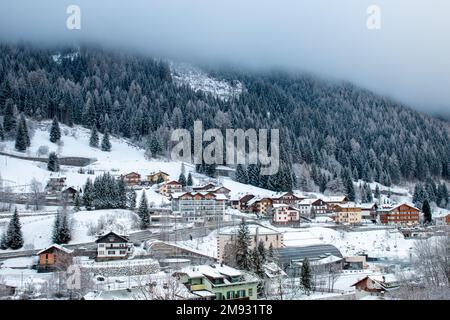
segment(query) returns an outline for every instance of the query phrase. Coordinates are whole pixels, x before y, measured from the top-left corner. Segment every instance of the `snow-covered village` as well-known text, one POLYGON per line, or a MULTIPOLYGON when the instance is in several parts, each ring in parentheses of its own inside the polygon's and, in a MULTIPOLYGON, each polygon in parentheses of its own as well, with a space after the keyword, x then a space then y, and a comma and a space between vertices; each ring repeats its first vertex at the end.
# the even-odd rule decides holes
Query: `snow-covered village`
MULTIPOLYGON (((39 0, 39 6, 22 6, 19 1, 1 0, 0 15, 0 303, 46 300, 95 302, 108 300, 173 301, 183 306, 176 315, 202 314, 207 318, 207 309, 188 309, 198 304, 258 306, 249 314, 268 315, 271 307, 281 303, 314 304, 319 300, 339 300, 362 306, 363 301, 450 300, 450 97, 448 93, 450 48, 443 30, 450 30, 445 15, 429 26, 419 49, 422 32, 400 14, 404 11, 392 1, 366 8, 362 1, 350 0, 355 6, 343 6, 321 0, 296 0, 286 7, 273 1, 248 0, 230 7, 231 1, 188 0, 109 2, 83 1, 67 6, 62 2, 39 0)), ((416 0, 407 8, 429 14, 416 0)), ((231 308, 222 312, 229 315, 240 310, 231 308)))
POLYGON ((35 121, 20 117, 17 125, 26 127, 29 146, 24 153, 16 151, 21 139, 3 141, 0 159, 1 177, 1 199, 0 228, 2 234, 0 256, 0 282, 2 298, 21 299, 61 298, 94 299, 225 299, 391 299, 408 298, 408 294, 440 294, 426 291, 427 266, 421 263, 425 260, 436 259, 437 268, 447 248, 450 210, 437 206, 438 201, 427 202, 427 190, 436 190, 440 202, 449 205, 446 185, 415 184, 408 187, 386 186, 376 182, 350 181, 342 194, 299 191, 276 192, 251 185, 252 169, 218 167, 212 177, 198 172, 194 166, 151 156, 125 139, 76 126, 69 127, 56 121, 35 121), (78 288, 68 285, 74 271, 81 276, 78 288))

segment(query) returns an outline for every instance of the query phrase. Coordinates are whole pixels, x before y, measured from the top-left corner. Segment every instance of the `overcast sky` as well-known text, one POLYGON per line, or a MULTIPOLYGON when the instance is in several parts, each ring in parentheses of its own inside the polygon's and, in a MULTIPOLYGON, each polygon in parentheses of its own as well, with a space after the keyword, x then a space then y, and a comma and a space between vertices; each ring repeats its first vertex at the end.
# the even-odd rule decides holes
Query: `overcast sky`
POLYGON ((43 43, 73 42, 80 39, 98 42, 104 45, 135 50, 166 57, 206 62, 228 62, 266 68, 279 67, 293 70, 302 69, 327 77, 348 80, 358 85, 395 98, 423 111, 450 114, 450 0, 172 0, 0 0, 0 39, 37 41, 43 43), (66 9, 71 3, 81 7, 81 30, 71 31, 66 28, 66 9), (381 7, 381 30, 370 30, 366 28, 367 9, 372 3, 381 7))

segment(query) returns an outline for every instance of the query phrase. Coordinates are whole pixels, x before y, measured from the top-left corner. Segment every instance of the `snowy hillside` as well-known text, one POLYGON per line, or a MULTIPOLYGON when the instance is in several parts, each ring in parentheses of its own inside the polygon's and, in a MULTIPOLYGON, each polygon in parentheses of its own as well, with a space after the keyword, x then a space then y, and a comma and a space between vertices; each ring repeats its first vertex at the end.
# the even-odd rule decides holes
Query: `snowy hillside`
POLYGON ((239 96, 243 90, 243 85, 238 81, 231 83, 225 81, 214 79, 201 70, 189 64, 183 63, 171 63, 170 66, 174 82, 180 85, 187 85, 195 91, 202 91, 210 94, 222 100, 227 100, 233 97, 239 96))
MULTIPOLYGON (((104 152, 99 149, 90 147, 89 144, 90 130, 78 126, 70 127, 60 124, 62 135, 60 144, 51 143, 49 139, 50 121, 46 121, 39 124, 34 123, 29 125, 36 126, 31 141, 31 146, 25 154, 16 152, 14 148, 14 141, 6 141, 0 144, 0 151, 11 154, 19 154, 23 156, 47 158, 49 152, 56 152, 59 157, 72 157, 70 156, 92 158, 96 161, 83 169, 93 169, 96 176, 108 171, 112 174, 124 174, 134 171, 144 175, 161 170, 169 174, 172 179, 178 179, 181 167, 180 163, 162 160, 149 160, 145 158, 144 150, 132 145, 124 139, 111 137, 112 152, 104 152), (48 148, 48 152, 41 154, 37 151, 41 148, 48 148)), ((27 186, 33 178, 44 184, 50 176, 62 175, 67 177, 67 184, 78 187, 83 185, 89 176, 93 179, 92 175, 78 173, 79 167, 61 166, 61 173, 52 173, 47 170, 46 163, 17 159, 5 156, 0 156, 0 172, 5 184, 14 188, 14 192, 25 192, 21 186, 27 186)), ((193 168, 186 167, 187 172, 193 168)))
MULTIPOLYGON (((70 216, 72 223, 72 239, 69 244, 74 244, 91 242, 96 240, 96 233, 102 234, 103 232, 115 231, 121 234, 128 234, 132 231, 138 231, 137 215, 130 211, 116 209, 118 210, 107 210, 85 211, 76 212, 70 216)), ((55 216, 53 215, 38 217, 25 217, 21 218, 22 230, 24 238, 24 247, 19 250, 42 249, 52 244, 51 237, 55 216)), ((0 226, 0 234, 3 234, 5 225, 0 226)))

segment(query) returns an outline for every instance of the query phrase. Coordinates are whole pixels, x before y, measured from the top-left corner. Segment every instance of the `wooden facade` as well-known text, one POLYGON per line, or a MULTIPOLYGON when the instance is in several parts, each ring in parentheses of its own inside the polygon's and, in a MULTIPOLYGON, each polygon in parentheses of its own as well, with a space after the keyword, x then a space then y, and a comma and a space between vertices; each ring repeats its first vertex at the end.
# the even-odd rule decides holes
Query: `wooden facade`
POLYGON ((128 186, 131 186, 140 185, 141 181, 141 176, 140 174, 135 172, 131 172, 123 176, 123 178, 125 182, 128 186))
POLYGON ((404 203, 391 208, 383 209, 379 211, 380 221, 382 224, 395 225, 415 225, 419 224, 419 220, 420 210, 417 208, 410 205, 404 203))
POLYGON ((169 174, 168 174, 164 172, 161 171, 147 175, 147 182, 150 184, 155 184, 161 182, 165 182, 169 181, 169 174))
POLYGON ((54 244, 49 247, 45 249, 38 252, 38 261, 37 268, 38 272, 43 272, 62 271, 66 270, 68 266, 72 263, 73 251, 56 244, 54 244))

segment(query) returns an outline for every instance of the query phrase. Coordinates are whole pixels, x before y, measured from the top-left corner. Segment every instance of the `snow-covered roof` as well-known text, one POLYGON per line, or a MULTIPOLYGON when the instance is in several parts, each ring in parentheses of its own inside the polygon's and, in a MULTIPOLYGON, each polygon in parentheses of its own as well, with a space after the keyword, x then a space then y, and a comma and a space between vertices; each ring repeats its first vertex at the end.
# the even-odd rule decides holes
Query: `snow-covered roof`
POLYGON ((216 193, 209 191, 203 191, 199 192, 176 192, 171 194, 172 199, 177 199, 184 195, 188 194, 192 196, 199 195, 205 196, 209 194, 215 195, 214 196, 216 200, 227 200, 227 198, 224 194, 216 193))
POLYGON ((337 202, 341 202, 345 201, 347 197, 345 196, 327 196, 322 198, 323 201, 329 203, 337 202))
POLYGON ((348 203, 338 204, 337 203, 337 207, 344 208, 361 208, 360 205, 359 205, 354 202, 346 202, 348 203))
POLYGON ((362 209, 367 209, 365 210, 372 209, 376 204, 374 203, 361 203, 363 204, 358 204, 358 208, 359 207, 362 209))
POLYGON ((228 266, 219 264, 215 264, 211 265, 207 265, 191 266, 183 268, 178 272, 185 273, 188 277, 193 278, 197 278, 205 276, 212 278, 223 278, 224 276, 237 277, 243 274, 238 270, 228 266))
POLYGON ((74 252, 74 250, 69 249, 57 244, 53 244, 48 247, 44 249, 41 250, 37 253, 38 255, 52 248, 55 248, 64 252, 70 254, 74 252))
POLYGON ((412 204, 405 202, 390 206, 381 206, 383 207, 379 209, 379 211, 388 212, 395 210, 401 206, 404 205, 406 205, 410 207, 419 211, 420 211, 420 209, 416 207, 412 204))
POLYGON ((307 198, 305 199, 304 199, 299 202, 298 203, 299 206, 306 205, 313 205, 311 204, 321 199, 317 198, 307 198))
POLYGON ((205 290, 196 290, 198 291, 193 291, 192 293, 199 296, 203 298, 210 297, 215 297, 215 294, 209 291, 205 290))

